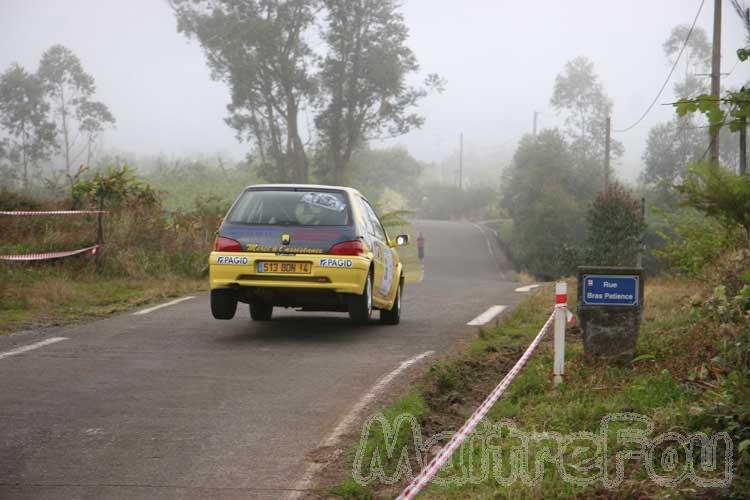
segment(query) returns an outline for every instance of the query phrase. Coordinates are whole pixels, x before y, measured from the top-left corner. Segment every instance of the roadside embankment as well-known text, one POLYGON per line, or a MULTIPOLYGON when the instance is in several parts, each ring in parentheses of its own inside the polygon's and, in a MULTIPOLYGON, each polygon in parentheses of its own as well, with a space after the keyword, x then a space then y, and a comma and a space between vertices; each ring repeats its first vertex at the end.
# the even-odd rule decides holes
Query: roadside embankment
MULTIPOLYGON (((750 371, 750 293, 745 304, 736 286, 715 288, 705 282, 663 277, 647 282, 644 318, 636 359, 624 366, 584 362, 582 340, 578 328, 568 328, 566 374, 563 385, 555 388, 552 381, 552 335, 548 335, 516 380, 421 498, 596 497, 738 495, 748 492, 750 459, 750 391, 746 384, 750 371), (716 461, 713 468, 701 456, 712 437, 716 461), (629 439, 622 431, 636 432, 629 439), (629 454, 642 451, 640 458, 629 454)), ((546 320, 553 306, 553 290, 544 287, 511 312, 497 328, 481 335, 456 357, 433 363, 408 393, 381 412, 384 419, 369 419, 359 444, 337 464, 342 480, 326 494, 344 498, 393 498, 408 481, 432 457, 497 384, 546 320)))

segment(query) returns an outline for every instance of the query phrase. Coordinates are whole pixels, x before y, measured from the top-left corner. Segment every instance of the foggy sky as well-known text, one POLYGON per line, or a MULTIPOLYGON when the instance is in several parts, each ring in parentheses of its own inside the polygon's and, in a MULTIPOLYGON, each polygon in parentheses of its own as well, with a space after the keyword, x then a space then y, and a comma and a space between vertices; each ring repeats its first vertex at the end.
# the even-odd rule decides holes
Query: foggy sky
MULTIPOLYGON (((592 59, 608 94, 614 99, 613 128, 623 128, 634 122, 651 102, 670 69, 660 47, 675 24, 690 24, 701 0, 542 0, 532 1, 488 0, 406 0, 402 9, 411 32, 410 45, 418 57, 423 73, 437 72, 448 81, 445 93, 428 97, 419 110, 427 119, 424 128, 387 143, 402 144, 421 161, 441 161, 457 149, 459 132, 464 131, 468 151, 507 149, 511 153, 519 136, 531 130, 533 111, 541 111, 540 126, 549 128, 560 121, 548 105, 555 78, 567 61, 583 54, 592 59)), ((212 81, 199 45, 177 33, 175 17, 165 0, 0 0, 0 71, 15 61, 34 72, 44 50, 59 42, 79 56, 86 70, 96 78, 97 98, 107 104, 117 119, 117 128, 104 136, 104 148, 145 155, 162 153, 172 155, 224 153, 240 160, 249 146, 237 142, 234 131, 223 123, 229 96, 225 83, 212 81)), ((632 180, 641 169, 641 157, 649 127, 674 115, 671 107, 658 105, 641 125, 629 133, 614 136, 626 146, 626 157, 615 167, 619 176, 632 180)), ((744 44, 744 31, 728 0, 724 0, 723 73, 735 67, 735 51, 744 44)), ((735 86, 748 81, 750 64, 740 64, 723 83, 735 86)), ((707 1, 698 24, 711 35, 713 1, 707 1)), ((659 103, 671 101, 671 83, 659 103)))

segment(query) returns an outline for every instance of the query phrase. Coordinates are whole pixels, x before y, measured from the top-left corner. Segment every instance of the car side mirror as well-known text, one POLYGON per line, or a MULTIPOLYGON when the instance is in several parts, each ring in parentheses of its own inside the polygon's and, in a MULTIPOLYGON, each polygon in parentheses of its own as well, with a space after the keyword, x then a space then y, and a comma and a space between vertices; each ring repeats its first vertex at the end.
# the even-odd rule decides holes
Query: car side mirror
POLYGON ((404 234, 405 235, 400 235, 395 238, 396 239, 392 241, 392 246, 402 246, 407 244, 409 240, 409 239, 408 235, 404 234))

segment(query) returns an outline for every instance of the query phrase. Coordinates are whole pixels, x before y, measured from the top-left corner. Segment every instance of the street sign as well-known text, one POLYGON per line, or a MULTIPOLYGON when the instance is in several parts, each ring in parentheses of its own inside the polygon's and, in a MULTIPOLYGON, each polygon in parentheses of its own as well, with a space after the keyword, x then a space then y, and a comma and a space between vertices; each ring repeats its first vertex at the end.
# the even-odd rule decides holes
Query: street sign
POLYGON ((583 293, 582 302, 585 305, 612 306, 637 306, 639 303, 639 276, 631 275, 601 275, 585 274, 583 277, 582 289, 583 293))

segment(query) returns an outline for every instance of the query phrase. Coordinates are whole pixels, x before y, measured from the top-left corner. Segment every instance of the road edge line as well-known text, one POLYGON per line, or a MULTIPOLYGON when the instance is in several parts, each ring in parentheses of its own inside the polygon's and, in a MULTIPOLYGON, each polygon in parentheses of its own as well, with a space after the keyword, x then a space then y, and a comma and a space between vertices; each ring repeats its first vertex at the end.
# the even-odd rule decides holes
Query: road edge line
POLYGON ((476 326, 481 327, 486 325, 494 320, 498 316, 508 309, 509 306, 505 305, 493 305, 470 321, 465 324, 468 326, 476 326))
MULTIPOLYGON (((403 362, 395 369, 382 377, 368 391, 349 411, 338 423, 332 432, 324 439, 319 447, 331 447, 336 446, 343 435, 354 423, 368 404, 375 400, 379 393, 399 375, 407 369, 421 360, 434 354, 434 351, 426 351, 403 362)), ((309 491, 317 474, 328 464, 324 463, 314 462, 308 464, 300 480, 296 482, 294 487, 286 500, 297 500, 303 494, 309 491)))
POLYGON ((132 313, 132 315, 143 315, 148 314, 157 310, 167 307, 178 304, 185 301, 196 298, 193 296, 187 296, 181 298, 145 309, 137 311, 132 313))
POLYGON ((480 232, 484 238, 487 244, 487 248, 490 255, 495 262, 497 268, 497 259, 494 252, 492 248, 492 244, 490 240, 485 231, 480 224, 476 223, 472 223, 480 232))
POLYGON ((53 337, 48 339, 47 339, 31 344, 13 349, 9 351, 0 352, 0 359, 24 353, 39 348, 69 339, 66 337, 53 337))

